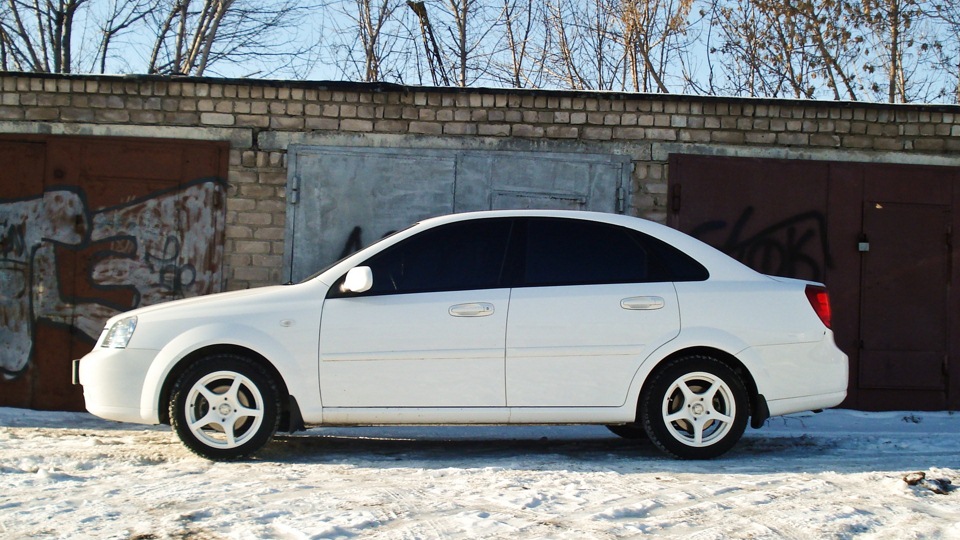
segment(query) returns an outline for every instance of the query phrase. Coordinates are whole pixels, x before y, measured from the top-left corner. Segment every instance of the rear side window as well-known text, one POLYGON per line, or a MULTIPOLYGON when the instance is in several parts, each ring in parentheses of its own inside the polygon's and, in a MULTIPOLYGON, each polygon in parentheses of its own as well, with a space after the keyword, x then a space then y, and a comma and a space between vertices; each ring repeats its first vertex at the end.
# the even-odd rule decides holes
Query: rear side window
POLYGON ((673 247, 634 230, 618 226, 590 221, 547 218, 537 218, 526 221, 526 242, 523 268, 521 272, 523 286, 546 286, 683 281, 706 279, 706 270, 698 263, 673 247))
POLYGON ((659 268, 652 268, 648 253, 628 229, 595 222, 560 219, 530 219, 527 224, 524 282, 527 286, 542 286, 642 282, 648 281, 659 274, 659 268))
MULTIPOLYGON (((420 233, 372 257, 362 264, 371 267, 373 274, 373 288, 362 295, 399 294, 496 288, 500 286, 512 224, 511 219, 487 219, 446 224, 420 233)), ((338 283, 331 291, 340 291, 338 283)))

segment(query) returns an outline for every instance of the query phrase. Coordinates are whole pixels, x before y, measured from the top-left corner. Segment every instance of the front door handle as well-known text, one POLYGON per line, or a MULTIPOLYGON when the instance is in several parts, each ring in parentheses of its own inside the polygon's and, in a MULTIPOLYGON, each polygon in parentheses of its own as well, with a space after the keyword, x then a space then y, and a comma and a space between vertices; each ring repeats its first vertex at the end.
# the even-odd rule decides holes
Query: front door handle
POLYGON ((623 309, 632 310, 657 310, 663 308, 665 304, 663 297, 653 296, 638 296, 622 299, 620 304, 623 309))
POLYGON ((458 317, 483 317, 491 315, 494 313, 494 305, 489 303, 481 302, 477 303, 470 303, 458 304, 450 307, 448 311, 451 316, 458 317))

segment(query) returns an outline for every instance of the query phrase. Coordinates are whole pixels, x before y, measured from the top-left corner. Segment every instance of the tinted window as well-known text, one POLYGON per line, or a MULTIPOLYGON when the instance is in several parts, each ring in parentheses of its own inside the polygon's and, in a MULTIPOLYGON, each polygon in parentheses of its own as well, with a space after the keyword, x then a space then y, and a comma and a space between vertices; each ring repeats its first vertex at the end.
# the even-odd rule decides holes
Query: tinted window
MULTIPOLYGON (((374 281, 373 288, 364 295, 372 295, 481 289, 500 287, 512 221, 508 219, 494 219, 454 223, 437 227, 418 234, 372 257, 363 264, 372 268, 374 281)), ((338 285, 331 290, 339 290, 338 285)))
POLYGON ((665 268, 670 280, 674 282, 695 281, 702 281, 708 279, 709 273, 706 268, 690 256, 674 247, 658 239, 637 233, 640 236, 649 253, 657 259, 665 268))
POLYGON ((649 282, 706 279, 706 269, 674 248, 634 230, 612 225, 587 221, 545 218, 528 220, 526 228, 526 247, 523 274, 523 284, 530 286, 649 282))

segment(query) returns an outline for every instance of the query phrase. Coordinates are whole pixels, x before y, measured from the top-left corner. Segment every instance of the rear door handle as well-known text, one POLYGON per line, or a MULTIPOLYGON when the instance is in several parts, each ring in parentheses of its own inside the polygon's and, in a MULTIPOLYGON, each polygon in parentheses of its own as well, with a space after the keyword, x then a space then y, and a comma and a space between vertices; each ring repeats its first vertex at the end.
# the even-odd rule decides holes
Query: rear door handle
POLYGON ((450 315, 456 317, 485 317, 493 314, 495 310, 493 304, 482 302, 477 303, 468 303, 453 305, 448 310, 450 315))
POLYGON ((663 308, 665 304, 663 297, 653 296, 638 296, 622 299, 620 304, 623 309, 634 310, 657 310, 663 308))

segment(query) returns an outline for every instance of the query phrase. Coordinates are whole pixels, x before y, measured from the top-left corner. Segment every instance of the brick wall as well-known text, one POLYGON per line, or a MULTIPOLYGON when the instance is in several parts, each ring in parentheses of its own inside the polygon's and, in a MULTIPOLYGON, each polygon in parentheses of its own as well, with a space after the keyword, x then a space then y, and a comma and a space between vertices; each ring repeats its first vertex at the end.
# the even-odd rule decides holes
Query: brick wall
POLYGON ((630 213, 664 222, 667 193, 667 156, 672 152, 765 157, 930 164, 960 166, 960 107, 894 105, 601 93, 474 89, 444 89, 354 84, 143 77, 53 76, 0 73, 0 132, 138 136, 231 141, 225 253, 228 290, 280 282, 283 262, 285 223, 286 145, 292 142, 334 142, 338 144, 455 147, 466 144, 598 151, 630 155, 635 165, 630 213))

